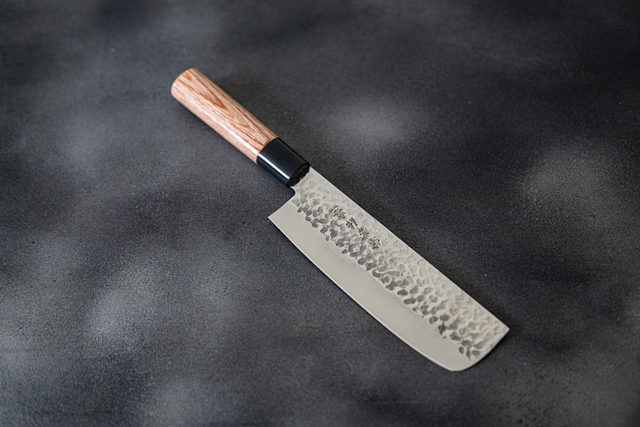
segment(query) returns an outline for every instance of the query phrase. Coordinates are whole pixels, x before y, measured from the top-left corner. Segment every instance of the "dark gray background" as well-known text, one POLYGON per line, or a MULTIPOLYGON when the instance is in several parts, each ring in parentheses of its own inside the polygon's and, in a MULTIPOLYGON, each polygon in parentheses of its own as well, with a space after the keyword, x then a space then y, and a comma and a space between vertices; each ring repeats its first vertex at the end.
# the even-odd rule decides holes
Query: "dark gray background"
POLYGON ((633 1, 398 0, 256 1, 47 1, 1 0, 0 17, 0 425, 297 426, 639 426, 640 417, 640 3, 633 1), (266 218, 293 194, 233 148, 169 96, 173 79, 188 68, 198 67, 282 137, 323 174, 507 324, 512 331, 480 364, 462 373, 449 373, 417 354, 372 319, 306 259, 266 218))

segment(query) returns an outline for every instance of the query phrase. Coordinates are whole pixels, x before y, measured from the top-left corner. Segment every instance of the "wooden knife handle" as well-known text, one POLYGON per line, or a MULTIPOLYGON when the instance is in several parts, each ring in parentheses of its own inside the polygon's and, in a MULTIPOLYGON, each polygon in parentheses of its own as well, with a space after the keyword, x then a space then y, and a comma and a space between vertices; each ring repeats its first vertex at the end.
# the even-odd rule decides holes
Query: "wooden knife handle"
POLYGON ((253 161, 267 170, 287 186, 293 186, 306 174, 310 167, 308 162, 299 155, 238 103, 196 69, 190 69, 181 74, 173 83, 171 91, 175 98, 253 161))
POLYGON ((279 137, 274 133, 226 93, 196 69, 192 68, 181 74, 173 83, 171 91, 173 97, 206 123, 253 161, 257 163, 258 155, 268 143, 279 137))

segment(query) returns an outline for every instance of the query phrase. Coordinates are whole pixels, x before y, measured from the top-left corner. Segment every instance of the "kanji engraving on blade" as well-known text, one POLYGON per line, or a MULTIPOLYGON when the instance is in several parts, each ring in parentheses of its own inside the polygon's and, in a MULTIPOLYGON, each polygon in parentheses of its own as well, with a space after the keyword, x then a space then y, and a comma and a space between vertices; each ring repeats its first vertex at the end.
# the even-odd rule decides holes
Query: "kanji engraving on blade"
POLYGON ((368 241, 369 243, 372 247, 372 249, 378 249, 380 246, 380 239, 376 237, 370 237, 368 241))
POLYGON ((331 212, 332 212, 334 216, 335 217, 339 219, 345 219, 346 217, 346 212, 342 209, 337 206, 339 205, 335 205, 328 211, 331 212))

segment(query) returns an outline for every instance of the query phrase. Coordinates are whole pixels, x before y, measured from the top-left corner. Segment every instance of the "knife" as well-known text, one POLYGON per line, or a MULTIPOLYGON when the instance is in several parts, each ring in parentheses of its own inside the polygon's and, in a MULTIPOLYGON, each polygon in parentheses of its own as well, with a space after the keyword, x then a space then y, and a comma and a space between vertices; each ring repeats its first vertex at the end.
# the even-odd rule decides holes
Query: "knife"
POLYGON ((253 161, 266 169, 283 183, 295 190, 295 195, 269 218, 311 261, 370 314, 398 337, 421 354, 442 367, 454 371, 461 371, 474 365, 491 351, 510 329, 312 168, 309 164, 275 134, 195 68, 181 74, 173 83, 171 91, 175 98, 253 161))

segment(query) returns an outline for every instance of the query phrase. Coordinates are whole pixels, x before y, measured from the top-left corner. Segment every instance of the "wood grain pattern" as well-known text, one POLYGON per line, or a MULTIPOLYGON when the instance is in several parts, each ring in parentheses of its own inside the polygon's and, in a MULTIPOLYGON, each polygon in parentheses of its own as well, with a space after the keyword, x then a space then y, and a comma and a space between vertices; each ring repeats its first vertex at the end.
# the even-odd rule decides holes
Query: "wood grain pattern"
POLYGON ((253 161, 257 161, 258 153, 271 141, 278 136, 274 133, 246 110, 226 93, 195 68, 183 72, 173 83, 171 91, 174 97, 192 112, 210 126, 253 161))

